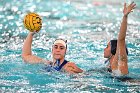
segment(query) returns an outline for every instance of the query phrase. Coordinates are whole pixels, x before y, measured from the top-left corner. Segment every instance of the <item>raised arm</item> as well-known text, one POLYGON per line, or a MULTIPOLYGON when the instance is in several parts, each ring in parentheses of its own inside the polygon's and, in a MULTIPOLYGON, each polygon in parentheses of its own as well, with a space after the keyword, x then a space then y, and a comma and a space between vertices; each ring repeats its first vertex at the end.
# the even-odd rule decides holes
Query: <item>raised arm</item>
POLYGON ((30 63, 41 63, 42 62, 47 63, 47 61, 43 60, 43 59, 38 57, 34 55, 32 55, 32 50, 31 50, 33 35, 36 33, 30 32, 29 33, 26 39, 25 39, 22 51, 22 57, 25 62, 30 63))
POLYGON ((128 73, 128 69, 127 60, 128 62, 127 58, 126 47, 125 40, 127 28, 127 22, 128 14, 135 8, 136 4, 133 2, 128 6, 127 7, 125 2, 124 7, 123 14, 124 14, 121 25, 119 35, 118 37, 117 48, 115 56, 111 65, 112 71, 117 70, 119 70, 121 74, 125 75, 126 74, 128 73))
POLYGON ((126 7, 126 3, 125 2, 124 6, 123 15, 124 13, 123 19, 121 24, 120 31, 118 38, 118 41, 125 41, 126 34, 127 28, 127 18, 129 13, 132 12, 133 8, 134 9, 136 5, 133 1, 128 7, 126 7))

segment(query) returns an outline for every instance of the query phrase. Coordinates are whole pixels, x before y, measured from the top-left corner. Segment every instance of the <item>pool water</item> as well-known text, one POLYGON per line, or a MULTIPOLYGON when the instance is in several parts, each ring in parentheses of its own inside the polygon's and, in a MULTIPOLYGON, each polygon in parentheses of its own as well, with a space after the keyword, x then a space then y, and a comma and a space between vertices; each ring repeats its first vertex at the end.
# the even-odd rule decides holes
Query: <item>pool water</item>
MULTIPOLYGON (((129 73, 128 78, 120 78, 112 77, 110 73, 105 72, 102 68, 105 67, 103 55, 103 51, 107 44, 110 39, 116 38, 119 31, 120 23, 123 15, 122 13, 123 1, 101 0, 35 0, 1 0, 0 7, 0 93, 30 93, 61 92, 75 93, 84 92, 109 92, 116 93, 114 92, 123 93, 140 93, 140 4, 139 0, 134 0, 138 7, 129 15, 128 22, 128 29, 126 39, 128 49, 129 53, 128 58, 129 73), (57 72, 46 72, 43 68, 46 66, 42 64, 28 64, 23 62, 21 55, 23 43, 28 33, 28 32, 24 27, 22 22, 24 17, 28 12, 35 12, 41 15, 43 22, 43 26, 40 32, 36 34, 33 41, 32 48, 34 54, 45 59, 51 60, 51 46, 53 42, 56 38, 65 38, 68 42, 68 49, 66 59, 70 60, 84 70, 84 73, 79 74, 75 75, 71 75, 66 73, 57 72)), ((124 0, 130 3, 132 0, 124 0)))

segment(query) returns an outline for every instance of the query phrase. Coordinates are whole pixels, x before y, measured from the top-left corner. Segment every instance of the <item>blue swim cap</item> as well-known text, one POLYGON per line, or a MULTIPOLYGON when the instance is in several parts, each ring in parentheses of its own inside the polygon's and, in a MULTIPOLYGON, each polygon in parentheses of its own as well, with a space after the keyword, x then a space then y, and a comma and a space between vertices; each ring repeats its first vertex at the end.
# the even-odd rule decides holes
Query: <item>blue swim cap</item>
MULTIPOLYGON (((117 42, 117 40, 112 40, 110 41, 111 45, 111 52, 114 56, 116 54, 117 42)), ((128 56, 128 50, 126 46, 126 52, 128 56)))

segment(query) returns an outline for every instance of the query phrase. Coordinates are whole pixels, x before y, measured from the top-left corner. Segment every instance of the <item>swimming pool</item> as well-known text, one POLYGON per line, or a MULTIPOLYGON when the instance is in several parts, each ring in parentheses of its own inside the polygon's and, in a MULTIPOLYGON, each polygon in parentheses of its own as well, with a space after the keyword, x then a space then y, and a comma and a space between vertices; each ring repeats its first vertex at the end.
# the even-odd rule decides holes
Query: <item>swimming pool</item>
MULTIPOLYGON (((106 46, 107 42, 112 38, 117 38, 117 34, 119 30, 120 24, 122 17, 122 11, 123 2, 107 0, 109 1, 107 2, 104 0, 35 0, 37 1, 29 0, 1 0, 0 7, 0 92, 3 93, 7 92, 14 93, 22 92, 24 93, 57 92, 95 92, 124 92, 140 92, 140 42, 140 4, 139 0, 135 0, 137 7, 134 12, 129 16, 127 36, 126 39, 129 52, 128 59, 129 73, 129 77, 134 78, 131 80, 127 79, 125 80, 114 78, 109 74, 99 69, 105 66, 104 63, 105 59, 103 57, 103 50, 106 46), (56 72, 52 73, 45 72, 43 64, 38 64, 34 65, 23 63, 21 56, 21 49, 23 45, 23 42, 28 32, 23 26, 22 20, 25 14, 30 11, 31 12, 36 12, 42 16, 43 22, 43 26, 41 30, 35 37, 33 43, 33 50, 34 54, 46 59, 51 59, 51 45, 56 38, 60 37, 64 38, 68 40, 68 49, 66 57, 69 60, 74 62, 81 68, 85 70, 85 73, 80 74, 76 75, 68 75, 70 74, 56 72)), ((125 0, 129 2, 131 0, 125 0)))

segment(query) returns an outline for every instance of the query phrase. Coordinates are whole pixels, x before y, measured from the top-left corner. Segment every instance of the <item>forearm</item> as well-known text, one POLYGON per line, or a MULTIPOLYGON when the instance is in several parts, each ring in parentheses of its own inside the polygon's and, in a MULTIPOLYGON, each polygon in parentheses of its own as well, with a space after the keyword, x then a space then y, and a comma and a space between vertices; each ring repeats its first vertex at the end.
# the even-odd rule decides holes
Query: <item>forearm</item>
POLYGON ((33 35, 32 33, 29 33, 26 39, 25 39, 22 51, 22 55, 32 55, 31 47, 32 43, 33 35))
POLYGON ((127 16, 124 15, 123 18, 120 29, 118 40, 120 41, 125 40, 127 27, 127 16))

